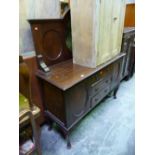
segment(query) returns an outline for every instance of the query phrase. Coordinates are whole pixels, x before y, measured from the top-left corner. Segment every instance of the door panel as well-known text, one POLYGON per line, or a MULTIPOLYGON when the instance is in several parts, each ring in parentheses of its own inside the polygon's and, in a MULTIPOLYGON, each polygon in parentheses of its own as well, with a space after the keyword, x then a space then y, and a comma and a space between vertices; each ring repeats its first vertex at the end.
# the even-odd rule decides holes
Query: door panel
POLYGON ((113 2, 113 6, 111 20, 112 20, 111 27, 111 48, 112 56, 116 56, 119 52, 120 54, 122 40, 123 30, 124 21, 125 13, 125 0, 112 0, 113 2))
POLYGON ((75 86, 68 90, 65 94, 65 98, 66 98, 65 100, 68 108, 67 109, 67 117, 68 123, 67 121, 67 126, 71 126, 72 124, 73 123, 85 114, 86 109, 87 105, 88 98, 87 95, 87 91, 86 87, 85 82, 83 82, 75 86))
POLYGON ((111 24, 112 8, 112 0, 101 0, 99 11, 99 27, 97 41, 97 65, 101 64, 108 60, 109 58, 110 60, 110 54, 111 56, 110 50, 111 42, 110 38, 111 40, 110 34, 109 36, 111 29, 111 24))

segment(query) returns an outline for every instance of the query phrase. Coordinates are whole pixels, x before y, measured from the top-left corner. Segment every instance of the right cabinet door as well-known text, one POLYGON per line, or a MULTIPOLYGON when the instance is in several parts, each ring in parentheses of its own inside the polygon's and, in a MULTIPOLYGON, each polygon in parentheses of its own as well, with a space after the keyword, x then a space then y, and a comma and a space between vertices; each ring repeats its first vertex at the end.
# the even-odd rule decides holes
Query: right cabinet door
POLYGON ((112 8, 111 25, 111 45, 110 45, 111 47, 112 57, 116 56, 119 52, 120 54, 121 48, 122 39, 124 24, 125 11, 126 5, 125 0, 112 0, 112 4, 113 4, 112 8))
POLYGON ((98 26, 96 29, 97 41, 96 39, 97 53, 97 65, 99 65, 112 58, 118 54, 120 53, 121 47, 122 38, 124 25, 125 10, 126 6, 125 4, 125 0, 100 0, 100 3, 97 8, 99 10, 96 18, 98 18, 98 26))

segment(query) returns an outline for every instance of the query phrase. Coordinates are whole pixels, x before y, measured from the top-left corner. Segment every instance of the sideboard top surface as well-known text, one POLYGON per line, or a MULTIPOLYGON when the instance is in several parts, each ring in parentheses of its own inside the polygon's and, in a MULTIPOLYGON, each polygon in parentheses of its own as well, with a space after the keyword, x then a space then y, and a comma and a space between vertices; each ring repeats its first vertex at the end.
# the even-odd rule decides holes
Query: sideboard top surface
POLYGON ((43 71, 39 70, 38 70, 36 74, 39 78, 43 79, 48 82, 62 90, 64 90, 64 91, 70 88, 81 81, 92 75, 98 71, 102 69, 107 66, 116 61, 125 55, 124 53, 121 53, 109 61, 106 61, 108 62, 102 64, 95 68, 90 68, 81 66, 73 63, 72 59, 56 64, 49 67, 51 71, 50 73, 46 74, 43 71))

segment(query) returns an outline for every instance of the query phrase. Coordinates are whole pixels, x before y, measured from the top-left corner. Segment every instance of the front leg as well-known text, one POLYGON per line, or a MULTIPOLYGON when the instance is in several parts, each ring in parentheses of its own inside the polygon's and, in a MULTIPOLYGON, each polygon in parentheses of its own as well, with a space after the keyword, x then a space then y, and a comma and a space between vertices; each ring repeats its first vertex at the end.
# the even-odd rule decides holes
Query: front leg
POLYGON ((71 144, 69 136, 69 132, 66 136, 67 144, 67 148, 70 149, 71 149, 71 144))
POLYGON ((70 132, 68 131, 61 130, 63 131, 63 134, 67 142, 67 148, 70 149, 71 149, 71 145, 70 138, 69 139, 70 132))
POLYGON ((117 99, 117 93, 119 88, 119 84, 114 90, 114 95, 113 93, 114 99, 117 99))

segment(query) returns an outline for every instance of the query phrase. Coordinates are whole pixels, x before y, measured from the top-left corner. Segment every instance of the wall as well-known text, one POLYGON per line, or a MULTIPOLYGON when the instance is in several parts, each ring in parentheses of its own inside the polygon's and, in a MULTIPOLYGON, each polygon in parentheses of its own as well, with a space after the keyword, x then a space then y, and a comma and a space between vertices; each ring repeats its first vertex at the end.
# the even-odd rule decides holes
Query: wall
POLYGON ((131 4, 127 4, 126 7, 125 21, 124 26, 127 27, 135 27, 135 3, 129 3, 131 4))
POLYGON ((126 0, 127 5, 128 4, 135 3, 135 0, 126 0))
POLYGON ((34 47, 33 43, 32 36, 29 24, 27 21, 27 19, 31 19, 48 18, 59 18, 60 16, 60 5, 58 0, 19 0, 19 28, 20 26, 19 33, 19 52, 20 54, 25 55, 34 54, 34 47))

